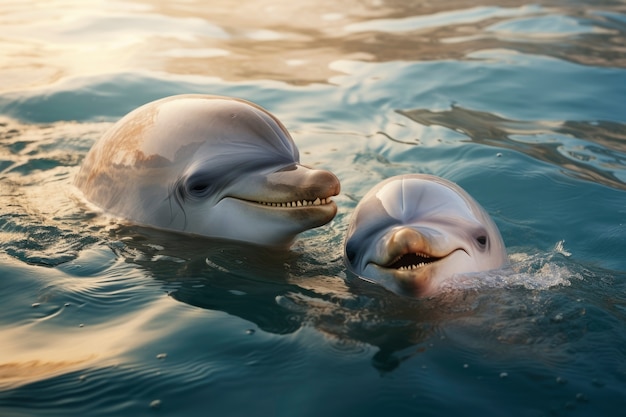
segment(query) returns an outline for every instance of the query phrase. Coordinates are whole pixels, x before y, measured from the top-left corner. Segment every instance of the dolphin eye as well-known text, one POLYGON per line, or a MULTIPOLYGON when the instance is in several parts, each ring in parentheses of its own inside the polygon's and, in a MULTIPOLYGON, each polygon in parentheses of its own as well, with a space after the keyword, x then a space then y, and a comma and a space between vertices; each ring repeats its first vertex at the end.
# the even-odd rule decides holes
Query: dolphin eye
POLYGON ((199 182, 197 183, 193 183, 188 185, 187 190, 190 196, 197 197, 199 198, 204 197, 209 193, 210 188, 210 184, 199 182))
POLYGON ((191 187, 190 186, 190 191, 195 194, 196 193, 201 193, 205 192, 208 188, 208 185, 204 184, 196 184, 191 187))
POLYGON ((487 244, 487 236, 483 235, 476 237, 476 240, 477 242, 481 248, 485 248, 487 244))
POLYGON ((346 244, 345 253, 346 257, 351 265, 352 263, 353 265, 356 255, 356 250, 350 240, 346 244))
POLYGON ((206 178, 198 177, 194 178, 189 178, 184 186, 185 194, 191 197, 196 198, 204 198, 211 194, 213 189, 212 183, 206 178))

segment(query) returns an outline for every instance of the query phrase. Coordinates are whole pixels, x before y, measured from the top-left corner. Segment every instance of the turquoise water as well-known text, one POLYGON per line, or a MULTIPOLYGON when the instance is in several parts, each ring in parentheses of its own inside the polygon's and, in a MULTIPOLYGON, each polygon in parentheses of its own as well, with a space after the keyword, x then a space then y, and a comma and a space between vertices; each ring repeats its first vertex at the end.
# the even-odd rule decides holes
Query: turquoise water
POLYGON ((498 3, 357 1, 301 3, 281 1, 229 2, 118 2, 76 1, 0 2, 0 416, 194 416, 381 416, 507 415, 512 416, 623 416, 626 405, 626 2, 586 2, 559 0, 529 4, 502 0, 498 3), (342 183, 338 215, 329 225, 301 234, 289 252, 180 236, 124 224, 95 212, 70 185, 81 161, 94 141, 119 117, 147 101, 177 93, 209 93, 241 97, 263 105, 285 123, 299 146, 302 162, 334 171, 342 183), (342 262, 342 242, 351 210, 368 189, 386 177, 409 172, 431 173, 459 183, 486 208, 500 228, 511 258, 511 269, 455 279, 439 297, 420 301, 397 296, 348 274, 342 262))

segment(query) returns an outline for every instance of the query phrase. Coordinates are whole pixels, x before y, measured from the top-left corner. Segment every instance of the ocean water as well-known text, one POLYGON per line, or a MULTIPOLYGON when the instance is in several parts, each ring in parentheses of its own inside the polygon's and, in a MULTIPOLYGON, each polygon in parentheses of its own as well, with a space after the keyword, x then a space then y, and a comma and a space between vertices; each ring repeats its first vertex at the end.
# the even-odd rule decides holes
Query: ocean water
POLYGON ((259 1, 4 1, 0 8, 0 416, 380 416, 486 416, 625 416, 626 400, 626 1, 563 1, 519 2, 350 0, 309 2, 259 1), (301 234, 288 252, 230 242, 200 239, 128 225, 94 211, 72 186, 72 180, 92 143, 123 114, 151 100, 178 93, 207 93, 242 97, 264 106, 286 124, 300 149, 302 162, 334 171, 342 183, 338 215, 330 224, 301 234), (500 228, 511 260, 510 269, 454 279, 440 296, 419 300, 395 295, 346 273, 341 248, 350 214, 363 194, 385 177, 412 172, 438 175, 460 184, 486 208, 500 228))

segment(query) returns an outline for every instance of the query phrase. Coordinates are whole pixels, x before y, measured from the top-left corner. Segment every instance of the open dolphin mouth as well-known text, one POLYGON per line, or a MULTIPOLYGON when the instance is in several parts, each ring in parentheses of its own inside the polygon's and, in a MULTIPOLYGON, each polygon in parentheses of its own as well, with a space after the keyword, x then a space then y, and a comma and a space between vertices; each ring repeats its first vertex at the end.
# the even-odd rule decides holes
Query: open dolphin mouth
POLYGON ((435 256, 420 252, 413 252, 405 253, 394 259, 391 263, 384 265, 379 265, 384 268, 393 269, 400 271, 408 271, 417 270, 433 264, 446 258, 457 251, 468 252, 462 248, 458 248, 442 256, 435 256))
POLYGON ((405 270, 413 270, 421 268, 438 261, 446 257, 437 257, 422 253, 406 253, 395 259, 392 263, 385 266, 385 267, 390 269, 405 270))
POLYGON ((321 213, 326 216, 332 211, 334 216, 336 212, 336 205, 332 199, 340 193, 340 183, 336 176, 328 171, 310 168, 296 163, 293 165, 264 176, 258 175, 253 177, 249 183, 245 183, 229 196, 266 210, 272 211, 274 208, 278 211, 286 209, 307 211, 307 215, 317 216, 321 213))
POLYGON ((281 208, 293 208, 315 206, 322 206, 330 204, 333 202, 331 198, 332 197, 320 198, 319 197, 314 200, 299 200, 287 202, 275 202, 255 201, 254 203, 261 205, 266 206, 281 208))

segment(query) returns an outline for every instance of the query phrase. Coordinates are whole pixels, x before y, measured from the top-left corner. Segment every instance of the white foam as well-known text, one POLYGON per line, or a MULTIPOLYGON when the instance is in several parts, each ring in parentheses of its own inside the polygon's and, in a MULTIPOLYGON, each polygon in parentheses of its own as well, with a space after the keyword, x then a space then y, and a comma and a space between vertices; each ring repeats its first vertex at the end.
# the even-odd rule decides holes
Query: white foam
POLYGON ((567 258, 572 254, 565 250, 563 241, 558 241, 551 252, 536 254, 529 254, 522 252, 513 253, 509 257, 511 264, 505 268, 492 271, 459 275, 453 277, 445 282, 442 286, 443 291, 480 289, 489 288, 524 288, 534 290, 545 290, 560 286, 569 286, 573 280, 582 279, 580 273, 576 272, 573 265, 568 265, 567 258))

